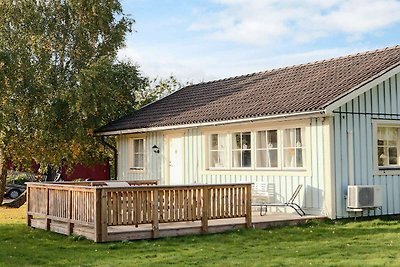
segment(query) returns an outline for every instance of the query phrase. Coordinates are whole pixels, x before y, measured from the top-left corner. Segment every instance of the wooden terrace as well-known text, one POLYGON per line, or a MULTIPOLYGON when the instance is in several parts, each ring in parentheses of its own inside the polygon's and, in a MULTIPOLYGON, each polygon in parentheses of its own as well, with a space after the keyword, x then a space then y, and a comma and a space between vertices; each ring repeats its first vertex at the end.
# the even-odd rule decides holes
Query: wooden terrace
POLYGON ((147 239, 171 236, 222 232, 246 227, 263 228, 280 225, 291 225, 304 223, 311 219, 326 219, 321 216, 302 216, 287 214, 261 216, 257 213, 252 216, 251 195, 251 183, 202 185, 163 186, 157 185, 156 181, 148 181, 51 183, 28 183, 28 201, 27 222, 29 226, 68 235, 81 235, 96 242, 103 242, 125 240, 147 239))

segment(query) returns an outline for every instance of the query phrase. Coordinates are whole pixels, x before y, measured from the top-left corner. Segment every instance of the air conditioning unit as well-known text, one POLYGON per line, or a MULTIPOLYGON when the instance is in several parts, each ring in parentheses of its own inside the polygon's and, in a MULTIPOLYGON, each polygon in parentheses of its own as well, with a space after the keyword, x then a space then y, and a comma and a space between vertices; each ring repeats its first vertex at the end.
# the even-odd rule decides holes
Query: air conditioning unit
POLYGON ((382 191, 382 187, 376 185, 370 186, 372 185, 358 185, 356 186, 352 185, 348 187, 347 208, 351 209, 355 209, 372 208, 381 207, 383 202, 382 191))

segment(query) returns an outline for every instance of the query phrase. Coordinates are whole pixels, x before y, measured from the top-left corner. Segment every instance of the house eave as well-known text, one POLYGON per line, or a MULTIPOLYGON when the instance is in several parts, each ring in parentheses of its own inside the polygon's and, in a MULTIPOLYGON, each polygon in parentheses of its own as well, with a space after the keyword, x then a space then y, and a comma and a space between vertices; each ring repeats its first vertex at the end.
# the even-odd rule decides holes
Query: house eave
POLYGON ((325 109, 326 113, 331 115, 333 111, 337 109, 341 106, 348 102, 382 82, 394 75, 400 73, 400 61, 399 63, 394 64, 376 75, 349 90, 344 94, 333 100, 325 105, 325 109))
POLYGON ((239 123, 243 123, 259 121, 266 120, 264 121, 275 120, 284 120, 301 119, 315 117, 324 117, 327 111, 323 110, 315 110, 317 111, 298 112, 300 113, 283 114, 264 116, 248 118, 239 119, 200 123, 186 124, 166 126, 131 129, 118 130, 112 131, 108 131, 95 133, 95 136, 106 136, 121 135, 139 133, 158 131, 163 131, 181 129, 201 127, 217 126, 224 125, 239 123))

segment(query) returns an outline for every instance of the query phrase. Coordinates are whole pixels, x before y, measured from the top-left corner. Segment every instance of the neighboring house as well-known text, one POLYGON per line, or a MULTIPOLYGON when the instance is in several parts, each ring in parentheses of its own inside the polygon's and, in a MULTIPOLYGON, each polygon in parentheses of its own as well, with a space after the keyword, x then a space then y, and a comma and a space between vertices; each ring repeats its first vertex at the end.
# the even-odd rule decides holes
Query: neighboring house
POLYGON ((304 189, 297 201, 309 213, 326 215, 332 218, 341 218, 355 215, 347 210, 346 202, 348 185, 382 185, 383 205, 381 210, 374 210, 369 214, 400 214, 400 46, 380 50, 246 75, 188 86, 127 116, 100 128, 96 135, 113 135, 117 137, 119 179, 127 180, 138 179, 160 179, 161 184, 173 184, 255 182, 263 182, 275 185, 277 200, 281 201, 290 197, 298 184, 302 184, 304 189))

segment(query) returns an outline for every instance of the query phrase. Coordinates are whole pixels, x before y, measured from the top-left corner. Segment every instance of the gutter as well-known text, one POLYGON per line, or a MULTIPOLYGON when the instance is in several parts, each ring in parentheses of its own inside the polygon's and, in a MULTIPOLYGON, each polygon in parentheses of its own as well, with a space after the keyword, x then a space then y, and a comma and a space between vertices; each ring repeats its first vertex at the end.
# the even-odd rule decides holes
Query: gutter
POLYGON ((102 144, 109 148, 113 151, 114 163, 114 180, 117 180, 118 176, 118 151, 116 147, 111 144, 107 142, 106 141, 104 136, 101 136, 100 141, 102 144))
POLYGON ((155 131, 160 131, 178 129, 190 128, 199 127, 214 126, 238 123, 252 122, 256 121, 277 119, 286 120, 297 118, 298 119, 302 118, 317 117, 322 117, 326 115, 326 110, 316 110, 318 111, 299 112, 301 113, 284 114, 274 115, 258 117, 229 120, 213 122, 197 123, 181 125, 176 125, 157 127, 153 127, 133 129, 129 129, 110 131, 101 132, 93 134, 96 136, 107 136, 128 134, 135 133, 139 133, 155 131))

